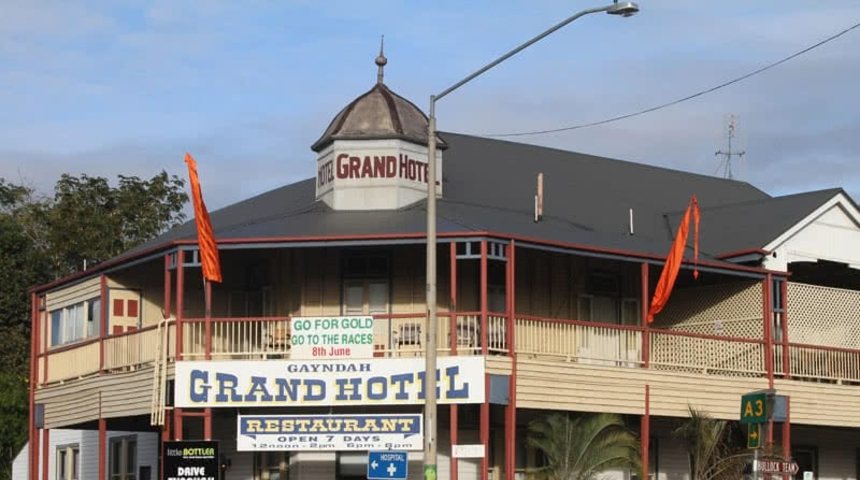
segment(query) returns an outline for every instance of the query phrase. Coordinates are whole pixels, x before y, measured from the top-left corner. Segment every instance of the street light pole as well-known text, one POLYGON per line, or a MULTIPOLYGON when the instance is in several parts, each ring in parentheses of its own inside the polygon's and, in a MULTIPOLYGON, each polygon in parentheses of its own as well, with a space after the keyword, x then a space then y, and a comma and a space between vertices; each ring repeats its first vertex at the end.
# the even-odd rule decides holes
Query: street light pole
POLYGON ((427 227, 426 264, 426 299, 428 319, 426 340, 425 389, 424 480, 437 480, 437 403, 435 374, 437 369, 437 269, 436 192, 437 176, 436 153, 437 148, 435 107, 436 102, 455 90, 516 54, 581 17, 589 14, 601 12, 628 17, 640 11, 638 5, 633 2, 615 2, 603 7, 587 9, 578 12, 494 60, 488 64, 437 94, 430 97, 428 125, 427 227))

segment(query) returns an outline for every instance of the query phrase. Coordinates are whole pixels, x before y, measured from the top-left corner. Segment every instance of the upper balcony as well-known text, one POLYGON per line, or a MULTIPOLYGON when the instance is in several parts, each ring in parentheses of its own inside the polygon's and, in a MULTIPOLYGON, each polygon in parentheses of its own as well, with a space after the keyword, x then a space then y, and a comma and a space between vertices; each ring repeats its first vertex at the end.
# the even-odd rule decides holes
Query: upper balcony
MULTIPOLYGON (((698 282, 680 283, 663 313, 650 325, 643 323, 643 283, 651 292, 659 268, 642 263, 590 258, 518 247, 515 266, 511 263, 509 244, 484 240, 440 245, 438 354, 501 356, 728 377, 774 377, 838 384, 860 384, 860 291, 788 282, 781 278, 759 279, 708 270, 698 282)), ((37 385, 48 386, 94 375, 127 371, 179 359, 290 359, 290 319, 297 316, 344 315, 372 315, 374 319, 374 351, 377 356, 423 356, 425 331, 423 258, 421 246, 403 245, 381 249, 350 250, 342 248, 270 249, 224 252, 225 283, 214 287, 211 319, 204 318, 203 289, 193 249, 143 263, 48 293, 39 303, 37 385)))

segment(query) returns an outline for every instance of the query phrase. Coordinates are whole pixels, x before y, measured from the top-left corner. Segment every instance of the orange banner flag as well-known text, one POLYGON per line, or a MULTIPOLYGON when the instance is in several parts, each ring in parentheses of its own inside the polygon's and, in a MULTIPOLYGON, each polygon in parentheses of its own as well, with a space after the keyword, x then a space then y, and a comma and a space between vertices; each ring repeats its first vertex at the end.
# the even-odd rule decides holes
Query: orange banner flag
POLYGON ((221 283, 222 279, 219 255, 210 218, 203 199, 195 159, 186 152, 185 159, 188 168, 197 229, 199 246, 203 275, 206 280, 221 283))
POLYGON ((690 218, 692 213, 694 225, 694 278, 698 278, 698 251, 700 215, 697 197, 693 195, 681 221, 654 293, 647 316, 647 322, 651 324, 655 315, 661 311, 667 303, 673 289, 683 259, 688 237, 690 218))

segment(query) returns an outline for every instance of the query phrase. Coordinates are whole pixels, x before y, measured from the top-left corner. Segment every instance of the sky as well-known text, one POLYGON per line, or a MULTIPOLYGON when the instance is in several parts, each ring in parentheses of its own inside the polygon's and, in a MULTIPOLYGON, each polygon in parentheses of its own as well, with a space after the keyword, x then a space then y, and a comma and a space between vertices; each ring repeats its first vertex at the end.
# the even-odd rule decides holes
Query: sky
MULTIPOLYGON (((380 35, 385 35, 385 84, 426 111, 429 98, 510 49, 579 10, 604 5, 602 1, 338 1, 81 1, 0 0, 0 176, 48 195, 61 173, 116 178, 117 174, 151 177, 162 170, 185 177, 184 151, 195 155, 210 210, 315 175, 315 154, 309 149, 340 109, 375 84, 380 35)), ((441 100, 436 106, 439 130, 481 135, 551 129, 597 121, 654 106, 712 87, 794 53, 860 21, 860 2, 777 0, 668 1, 641 0, 641 13, 628 18, 599 14, 584 16, 441 100)), ((649 114, 596 127, 508 139, 709 175, 725 175, 715 151, 727 148, 725 136, 730 115, 736 116, 734 148, 746 154, 733 162, 733 175, 775 196, 839 186, 860 201, 860 79, 860 27, 800 57, 737 84, 649 114)))

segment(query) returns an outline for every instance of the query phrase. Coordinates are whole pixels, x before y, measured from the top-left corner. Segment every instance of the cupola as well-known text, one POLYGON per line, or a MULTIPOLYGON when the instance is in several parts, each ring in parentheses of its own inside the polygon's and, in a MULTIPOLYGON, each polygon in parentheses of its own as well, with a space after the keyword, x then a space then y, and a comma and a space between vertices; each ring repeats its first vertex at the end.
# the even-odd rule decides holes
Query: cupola
MULTIPOLYGON (((323 201, 336 210, 384 210, 401 208, 426 198, 428 118, 415 104, 393 92, 384 84, 384 68, 387 63, 382 47, 375 61, 378 68, 376 84, 368 91, 351 102, 336 115, 320 138, 311 147, 317 154, 316 198, 323 201)), ((442 152, 448 146, 437 139, 437 178, 442 179, 442 152)), ((437 197, 442 195, 442 186, 439 180, 436 190, 437 197)))

